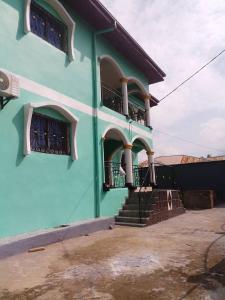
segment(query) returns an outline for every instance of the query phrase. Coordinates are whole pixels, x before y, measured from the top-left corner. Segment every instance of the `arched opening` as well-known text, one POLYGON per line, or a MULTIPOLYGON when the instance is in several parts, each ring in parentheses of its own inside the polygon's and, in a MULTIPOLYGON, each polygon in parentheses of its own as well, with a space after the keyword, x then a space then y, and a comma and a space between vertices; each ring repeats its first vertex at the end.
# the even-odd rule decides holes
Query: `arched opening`
POLYGON ((128 107, 129 117, 133 120, 139 123, 139 124, 146 125, 145 104, 144 99, 148 93, 145 89, 141 82, 135 78, 131 77, 128 78, 128 83, 127 87, 128 91, 128 107))
POLYGON ((132 148, 133 158, 133 176, 134 186, 140 187, 142 186, 146 187, 151 185, 152 184, 154 180, 153 176, 154 176, 152 168, 155 166, 151 165, 150 156, 152 152, 150 147, 146 140, 140 137, 135 137, 132 142, 133 146, 132 148))
POLYGON ((104 185, 106 189, 113 188, 122 188, 126 186, 126 171, 125 160, 123 152, 124 146, 128 144, 128 140, 120 130, 116 128, 109 128, 103 136, 104 159, 104 185))
POLYGON ((76 131, 78 120, 71 112, 62 106, 62 105, 50 102, 45 102, 43 103, 29 103, 25 105, 24 110, 24 155, 29 155, 31 152, 31 133, 30 135, 32 118, 34 110, 36 110, 42 108, 48 108, 53 110, 62 115, 70 124, 70 134, 71 138, 70 145, 70 149, 71 156, 73 160, 77 160, 78 158, 77 150, 76 137, 76 131))
POLYGON ((101 93, 102 101, 103 105, 117 112, 122 114, 123 112, 122 94, 121 89, 121 78, 123 77, 123 73, 121 69, 114 59, 108 56, 104 56, 100 58, 100 64, 101 86, 101 93))

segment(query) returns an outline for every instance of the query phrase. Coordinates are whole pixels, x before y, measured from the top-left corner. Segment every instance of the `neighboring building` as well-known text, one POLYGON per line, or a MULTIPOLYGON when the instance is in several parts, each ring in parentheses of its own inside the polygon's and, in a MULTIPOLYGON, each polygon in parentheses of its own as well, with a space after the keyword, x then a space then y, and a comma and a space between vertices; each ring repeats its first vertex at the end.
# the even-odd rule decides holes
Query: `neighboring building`
POLYGON ((160 156, 156 158, 154 160, 156 164, 169 165, 181 164, 192 163, 199 162, 201 158, 195 157, 196 156, 180 155, 172 155, 170 156, 160 156))
MULTIPOLYGON (((172 155, 168 156, 160 156, 155 158, 154 161, 155 165, 174 165, 181 164, 196 163, 203 162, 216 161, 220 161, 225 160, 225 156, 215 156, 207 155, 207 157, 199 157, 184 155, 172 155)), ((147 167, 148 165, 148 160, 144 160, 146 161, 142 161, 139 165, 141 167, 147 167)))
POLYGON ((70 223, 77 221, 110 216, 116 214, 128 193, 128 189, 138 185, 138 173, 132 165, 137 164, 137 153, 145 149, 148 156, 148 163, 151 167, 151 178, 154 183, 154 175, 150 113, 150 107, 157 105, 158 100, 149 94, 148 85, 162 81, 165 74, 103 6, 98 0, 0 0, 1 19, 0 24, 1 49, 0 54, 0 93, 1 97, 0 124, 1 145, 0 150, 0 237, 6 237, 70 223))
POLYGON ((203 161, 221 161, 225 160, 225 155, 217 156, 215 156, 207 155, 207 158, 202 157, 200 158, 202 162, 203 161))

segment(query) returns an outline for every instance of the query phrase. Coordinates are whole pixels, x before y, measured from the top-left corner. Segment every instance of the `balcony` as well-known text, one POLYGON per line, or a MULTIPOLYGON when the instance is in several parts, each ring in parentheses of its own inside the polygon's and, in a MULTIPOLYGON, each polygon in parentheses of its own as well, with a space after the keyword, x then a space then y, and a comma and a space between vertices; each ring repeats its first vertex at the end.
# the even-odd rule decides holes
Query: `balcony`
POLYGON ((105 164, 105 183, 111 188, 124 188, 125 186, 125 173, 121 167, 121 164, 119 163, 112 162, 106 161, 105 164))
POLYGON ((138 123, 147 127, 151 128, 150 113, 150 106, 152 106, 151 96, 146 88, 140 80, 134 77, 130 76, 125 76, 122 70, 114 59, 108 56, 103 56, 100 60, 100 69, 101 87, 102 101, 103 105, 125 116, 138 123))
POLYGON ((102 101, 103 105, 121 114, 123 114, 123 110, 122 97, 121 93, 120 93, 116 90, 114 90, 102 84, 101 87, 101 91, 102 101))
MULTIPOLYGON (((119 112, 117 113, 123 114, 123 110, 122 95, 118 90, 114 90, 102 84, 101 87, 101 93, 102 101, 103 105, 114 111, 119 112)), ((135 104, 131 97, 129 97, 128 107, 129 117, 129 118, 138 123, 142 125, 145 125, 145 109, 139 105, 135 104)))
POLYGON ((137 122, 138 123, 142 125, 145 125, 145 111, 143 107, 139 106, 133 102, 129 101, 131 100, 129 98, 128 106, 129 116, 132 120, 137 122))
MULTIPOLYGON (((109 187, 110 188, 125 188, 126 186, 126 177, 125 172, 121 166, 121 163, 120 163, 105 161, 104 166, 105 164, 105 185, 109 187)), ((135 187, 139 187, 146 186, 144 187, 150 186, 150 178, 149 176, 146 168, 141 168, 137 165, 133 165, 133 186, 135 187)))

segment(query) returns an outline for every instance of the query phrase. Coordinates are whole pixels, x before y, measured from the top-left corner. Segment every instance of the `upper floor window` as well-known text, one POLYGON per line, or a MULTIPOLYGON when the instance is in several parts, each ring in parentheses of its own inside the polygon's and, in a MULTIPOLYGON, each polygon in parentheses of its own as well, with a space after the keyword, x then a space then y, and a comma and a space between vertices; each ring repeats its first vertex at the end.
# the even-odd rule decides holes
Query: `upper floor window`
POLYGON ((37 4, 33 1, 31 2, 30 11, 30 27, 32 32, 43 39, 57 48, 65 52, 67 52, 67 30, 66 26, 55 17, 48 12, 43 8, 37 4))
POLYGON ((69 136, 69 127, 67 123, 62 121, 57 120, 37 113, 33 113, 32 118, 30 130, 30 136, 31 150, 34 151, 47 153, 58 154, 63 154, 70 155, 69 136))

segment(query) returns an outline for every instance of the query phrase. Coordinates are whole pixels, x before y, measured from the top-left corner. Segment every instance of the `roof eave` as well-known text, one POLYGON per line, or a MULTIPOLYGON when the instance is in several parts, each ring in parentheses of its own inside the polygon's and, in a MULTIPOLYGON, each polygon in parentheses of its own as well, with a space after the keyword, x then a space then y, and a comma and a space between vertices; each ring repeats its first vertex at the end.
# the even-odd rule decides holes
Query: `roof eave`
POLYGON ((156 83, 165 80, 163 79, 166 75, 159 67, 135 40, 113 16, 103 5, 99 0, 78 0, 74 1, 70 0, 63 0, 68 4, 82 17, 96 29, 96 30, 109 28, 114 26, 115 20, 117 24, 117 28, 113 32, 105 34, 104 36, 117 50, 137 67, 144 74, 147 79, 149 84, 156 83), (123 42, 119 42, 120 39, 123 42))

